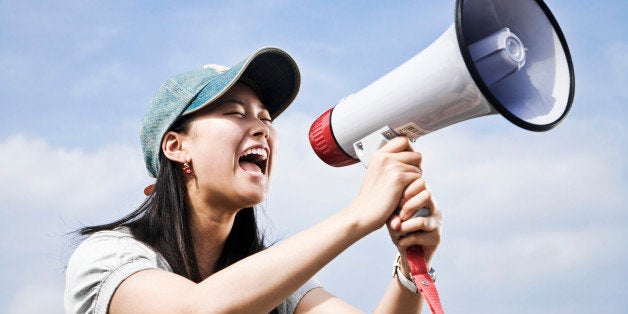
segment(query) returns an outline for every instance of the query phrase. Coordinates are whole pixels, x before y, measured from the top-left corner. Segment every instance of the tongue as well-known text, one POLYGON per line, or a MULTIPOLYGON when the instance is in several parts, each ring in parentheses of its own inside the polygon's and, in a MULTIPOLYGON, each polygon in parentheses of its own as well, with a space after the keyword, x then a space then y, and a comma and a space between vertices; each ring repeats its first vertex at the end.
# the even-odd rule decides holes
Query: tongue
POLYGON ((252 162, 244 161, 240 161, 239 164, 241 168, 248 172, 255 172, 260 173, 262 172, 260 167, 254 163, 252 162))

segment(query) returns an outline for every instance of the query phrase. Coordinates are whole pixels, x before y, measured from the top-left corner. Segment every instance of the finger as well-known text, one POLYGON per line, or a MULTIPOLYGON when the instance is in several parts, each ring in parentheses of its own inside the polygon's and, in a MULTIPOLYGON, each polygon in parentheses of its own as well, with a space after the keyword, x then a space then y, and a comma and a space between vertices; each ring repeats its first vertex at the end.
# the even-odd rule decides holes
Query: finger
POLYGON ((413 233, 419 231, 432 231, 436 230, 440 227, 442 223, 440 219, 436 218, 428 217, 418 217, 410 219, 400 222, 398 229, 395 230, 402 234, 408 234, 413 233))
POLYGON ((403 207, 403 205, 413 197, 423 190, 426 189, 426 184, 425 182, 421 177, 410 184, 403 192, 403 194, 400 202, 399 207, 403 207))
MULTIPOLYGON (((378 153, 373 155, 373 157, 369 163, 368 169, 374 168, 379 169, 386 173, 415 173, 420 175, 416 178, 421 177, 421 168, 411 161, 414 158, 411 156, 398 156, 395 154, 380 154, 378 153)), ((407 153, 409 154, 413 154, 417 157, 415 153, 407 153)), ((407 184, 411 184, 411 181, 408 181, 407 184)))
POLYGON ((386 152, 392 153, 396 152, 411 151, 413 150, 409 140, 407 137, 403 136, 398 136, 392 139, 381 148, 381 151, 386 152))
POLYGON ((402 151, 404 152, 386 153, 383 155, 388 156, 395 159, 396 160, 405 164, 412 165, 420 169, 421 169, 422 154, 418 152, 410 151, 402 151))
POLYGON ((391 234, 391 236, 393 232, 398 233, 401 226, 401 220, 398 215, 392 214, 387 223, 387 225, 391 234))
POLYGON ((420 165, 421 157, 420 153, 412 152, 386 153, 381 153, 377 152, 379 153, 374 154, 369 164, 369 168, 374 165, 380 167, 393 167, 399 165, 403 165, 404 171, 409 171, 416 172, 420 173, 422 171, 420 165))
POLYGON ((433 197, 429 200, 427 207, 428 206, 430 206, 430 217, 435 218, 442 220, 443 218, 443 213, 437 205, 436 202, 433 197))
POLYGON ((394 161, 390 163, 390 167, 399 167, 400 170, 404 172, 410 172, 417 173, 421 176, 422 176, 422 172, 421 168, 414 163, 405 158, 395 158, 395 156, 391 157, 383 157, 386 158, 390 158, 394 161))
POLYGON ((406 249, 410 247, 415 245, 426 246, 437 246, 440 242, 441 237, 439 232, 436 230, 431 232, 416 232, 408 234, 400 238, 398 242, 398 247, 402 249, 406 249))
POLYGON ((433 206, 431 191, 424 189, 404 203, 401 207, 399 211, 399 216, 403 222, 410 219, 413 214, 418 210, 424 207, 431 210, 433 206))

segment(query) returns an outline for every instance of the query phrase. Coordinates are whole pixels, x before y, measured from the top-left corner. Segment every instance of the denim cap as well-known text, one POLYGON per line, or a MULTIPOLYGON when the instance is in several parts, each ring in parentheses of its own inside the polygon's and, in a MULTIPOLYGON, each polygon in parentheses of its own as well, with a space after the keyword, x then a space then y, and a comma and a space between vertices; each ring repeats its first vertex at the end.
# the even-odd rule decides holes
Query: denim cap
POLYGON ((159 171, 159 155, 161 148, 161 142, 164 135, 179 117, 190 114, 204 108, 222 95, 238 81, 242 81, 250 85, 257 93, 273 119, 286 109, 295 98, 300 86, 300 73, 294 60, 283 50, 272 47, 266 47, 258 50, 242 61, 230 68, 215 65, 211 65, 175 76, 162 85, 152 100, 143 120, 141 135, 141 141, 146 167, 152 177, 156 177, 159 171))

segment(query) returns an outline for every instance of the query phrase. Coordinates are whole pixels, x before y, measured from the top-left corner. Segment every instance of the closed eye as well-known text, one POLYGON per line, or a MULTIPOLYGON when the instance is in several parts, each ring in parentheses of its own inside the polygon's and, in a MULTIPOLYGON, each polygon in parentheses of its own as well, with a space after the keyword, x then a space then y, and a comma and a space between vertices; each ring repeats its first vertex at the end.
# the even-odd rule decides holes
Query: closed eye
POLYGON ((228 112, 224 114, 227 115, 234 115, 245 116, 246 114, 246 113, 238 111, 234 111, 232 112, 228 112))
POLYGON ((273 121, 272 117, 271 117, 269 112, 265 108, 259 112, 258 115, 258 119, 266 123, 272 123, 273 121))

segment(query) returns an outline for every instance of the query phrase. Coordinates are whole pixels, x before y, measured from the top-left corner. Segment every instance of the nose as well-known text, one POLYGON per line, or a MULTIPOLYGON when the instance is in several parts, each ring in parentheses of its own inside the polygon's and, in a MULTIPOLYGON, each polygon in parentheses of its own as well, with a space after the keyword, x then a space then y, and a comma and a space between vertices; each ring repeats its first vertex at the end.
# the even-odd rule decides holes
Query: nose
POLYGON ((262 137, 268 139, 270 135, 271 127, 268 123, 256 118, 255 117, 254 122, 255 120, 253 127, 252 125, 251 131, 254 137, 262 137))

